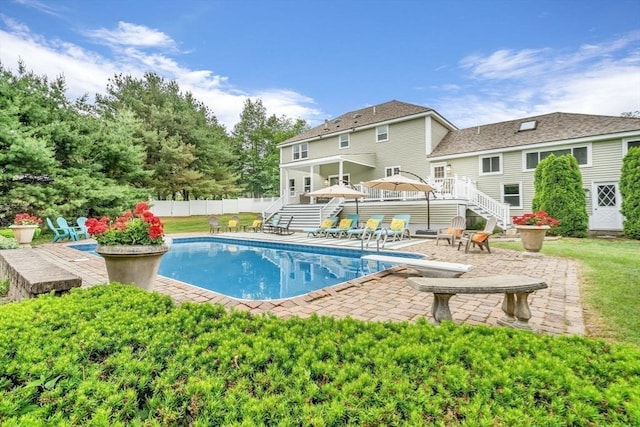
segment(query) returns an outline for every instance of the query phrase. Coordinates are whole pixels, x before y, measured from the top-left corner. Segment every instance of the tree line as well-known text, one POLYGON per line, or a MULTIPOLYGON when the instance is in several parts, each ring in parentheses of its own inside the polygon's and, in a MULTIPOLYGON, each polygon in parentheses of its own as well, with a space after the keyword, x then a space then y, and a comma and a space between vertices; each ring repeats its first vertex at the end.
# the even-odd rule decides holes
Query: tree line
POLYGON ((97 94, 93 103, 88 102, 88 95, 72 102, 66 97, 66 82, 61 76, 51 81, 28 70, 22 62, 14 72, 0 65, 0 225, 7 225, 16 213, 25 211, 42 216, 64 216, 68 218, 90 215, 113 215, 131 207, 136 201, 151 198, 163 200, 215 199, 240 196, 256 197, 279 195, 279 152, 276 145, 308 128, 306 121, 269 115, 260 100, 247 99, 238 122, 230 133, 217 119, 213 111, 188 92, 182 92, 175 81, 168 81, 154 73, 147 73, 141 79, 119 73, 109 80, 104 94, 97 94))

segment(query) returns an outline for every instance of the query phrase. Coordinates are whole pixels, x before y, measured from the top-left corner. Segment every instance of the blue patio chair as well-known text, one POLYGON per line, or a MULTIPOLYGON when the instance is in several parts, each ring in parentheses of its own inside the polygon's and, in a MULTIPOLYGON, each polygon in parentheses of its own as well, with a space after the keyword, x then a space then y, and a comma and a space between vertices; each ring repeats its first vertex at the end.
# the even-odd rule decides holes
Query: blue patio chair
POLYGON ((76 223, 79 228, 83 231, 85 236, 89 237, 88 229, 86 226, 87 217, 79 217, 76 219, 76 223))
POLYGON ((355 228, 347 231, 346 234, 350 240, 352 237, 364 239, 370 238, 376 230, 380 229, 380 227, 384 220, 384 215, 372 215, 370 217, 362 228, 355 228))
POLYGON ((338 217, 335 216, 324 219, 321 223, 319 227, 307 228, 303 229, 303 232, 307 233, 307 237, 311 236, 316 237, 324 235, 326 230, 335 227, 338 221, 338 217))
POLYGON ((280 220, 280 214, 275 213, 271 218, 271 219, 266 222, 265 223, 263 227, 263 232, 267 232, 272 233, 270 232, 275 232, 280 220))
POLYGON ((58 241, 59 240, 67 239, 72 240, 74 240, 71 234, 68 229, 64 229, 59 227, 55 227, 51 219, 47 217, 46 220, 47 226, 53 231, 54 235, 52 242, 54 243, 58 241))
POLYGON ((410 238, 410 232, 408 227, 411 215, 395 215, 392 220, 388 229, 387 228, 383 228, 374 232, 372 237, 376 240, 382 240, 382 246, 383 248, 387 241, 391 237, 391 241, 402 240, 406 236, 410 238))
POLYGON ((65 218, 59 216, 56 220, 59 227, 64 230, 67 230, 72 240, 77 241, 82 235, 84 238, 88 238, 88 236, 82 228, 78 227, 69 225, 65 218))
POLYGON ((359 215, 357 214, 349 214, 339 222, 337 227, 331 228, 325 230, 325 237, 331 237, 329 236, 341 238, 344 234, 346 237, 346 232, 351 229, 357 227, 357 223, 359 215))

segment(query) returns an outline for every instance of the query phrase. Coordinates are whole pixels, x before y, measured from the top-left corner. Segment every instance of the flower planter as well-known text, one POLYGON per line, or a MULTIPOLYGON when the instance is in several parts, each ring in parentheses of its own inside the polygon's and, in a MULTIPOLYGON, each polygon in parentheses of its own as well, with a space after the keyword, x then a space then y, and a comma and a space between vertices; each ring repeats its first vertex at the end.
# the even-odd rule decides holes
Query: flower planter
POLYGON ((15 238, 19 244, 28 244, 32 242, 35 231, 38 227, 38 225, 12 225, 8 227, 12 230, 15 238))
POLYGON ((549 226, 535 226, 519 225, 515 227, 518 231, 525 251, 530 252, 539 252, 542 247, 546 233, 551 227, 549 226))
POLYGON ((151 290, 154 286, 161 257, 170 249, 166 243, 159 245, 115 245, 111 246, 103 245, 98 245, 95 251, 105 259, 109 281, 127 284, 132 284, 145 290, 151 290))

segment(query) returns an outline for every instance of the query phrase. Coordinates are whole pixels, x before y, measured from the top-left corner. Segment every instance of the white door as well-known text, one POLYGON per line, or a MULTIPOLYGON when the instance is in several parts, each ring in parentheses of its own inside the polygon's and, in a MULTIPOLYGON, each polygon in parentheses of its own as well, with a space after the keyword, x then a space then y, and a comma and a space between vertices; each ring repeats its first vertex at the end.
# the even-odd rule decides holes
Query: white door
POLYGON ((592 203, 593 207, 592 228, 595 230, 621 230, 623 217, 620 212, 620 199, 617 182, 601 182, 593 184, 593 196, 592 203))

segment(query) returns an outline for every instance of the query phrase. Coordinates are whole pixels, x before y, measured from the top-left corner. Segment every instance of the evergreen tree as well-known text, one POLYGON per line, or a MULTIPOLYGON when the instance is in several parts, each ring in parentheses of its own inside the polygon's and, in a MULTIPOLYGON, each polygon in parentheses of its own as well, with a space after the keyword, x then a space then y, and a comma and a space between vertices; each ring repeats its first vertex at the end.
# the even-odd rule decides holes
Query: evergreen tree
POLYGON ((574 237, 586 237, 588 227, 588 218, 586 210, 586 201, 582 185, 582 179, 577 161, 572 155, 565 155, 557 157, 553 153, 537 166, 541 168, 541 173, 534 174, 539 181, 533 185, 540 192, 535 195, 536 205, 535 210, 544 210, 552 217, 561 221, 560 225, 551 229, 548 233, 574 237))
POLYGON ((623 225, 623 231, 625 235, 631 238, 640 240, 640 185, 638 184, 640 181, 640 147, 635 147, 629 149, 623 160, 620 182, 620 190, 622 198, 622 207, 621 212, 625 217, 623 225))
POLYGON ((230 149, 228 136, 211 111, 189 93, 182 93, 176 81, 167 81, 153 73, 146 73, 143 79, 136 79, 130 76, 118 75, 110 79, 105 96, 98 95, 96 99, 98 109, 103 117, 113 117, 119 112, 126 110, 133 112, 134 116, 143 123, 144 131, 141 142, 146 154, 145 168, 151 172, 150 184, 156 191, 158 198, 180 198, 186 200, 196 197, 216 197, 237 192, 231 165, 236 161, 230 149))

